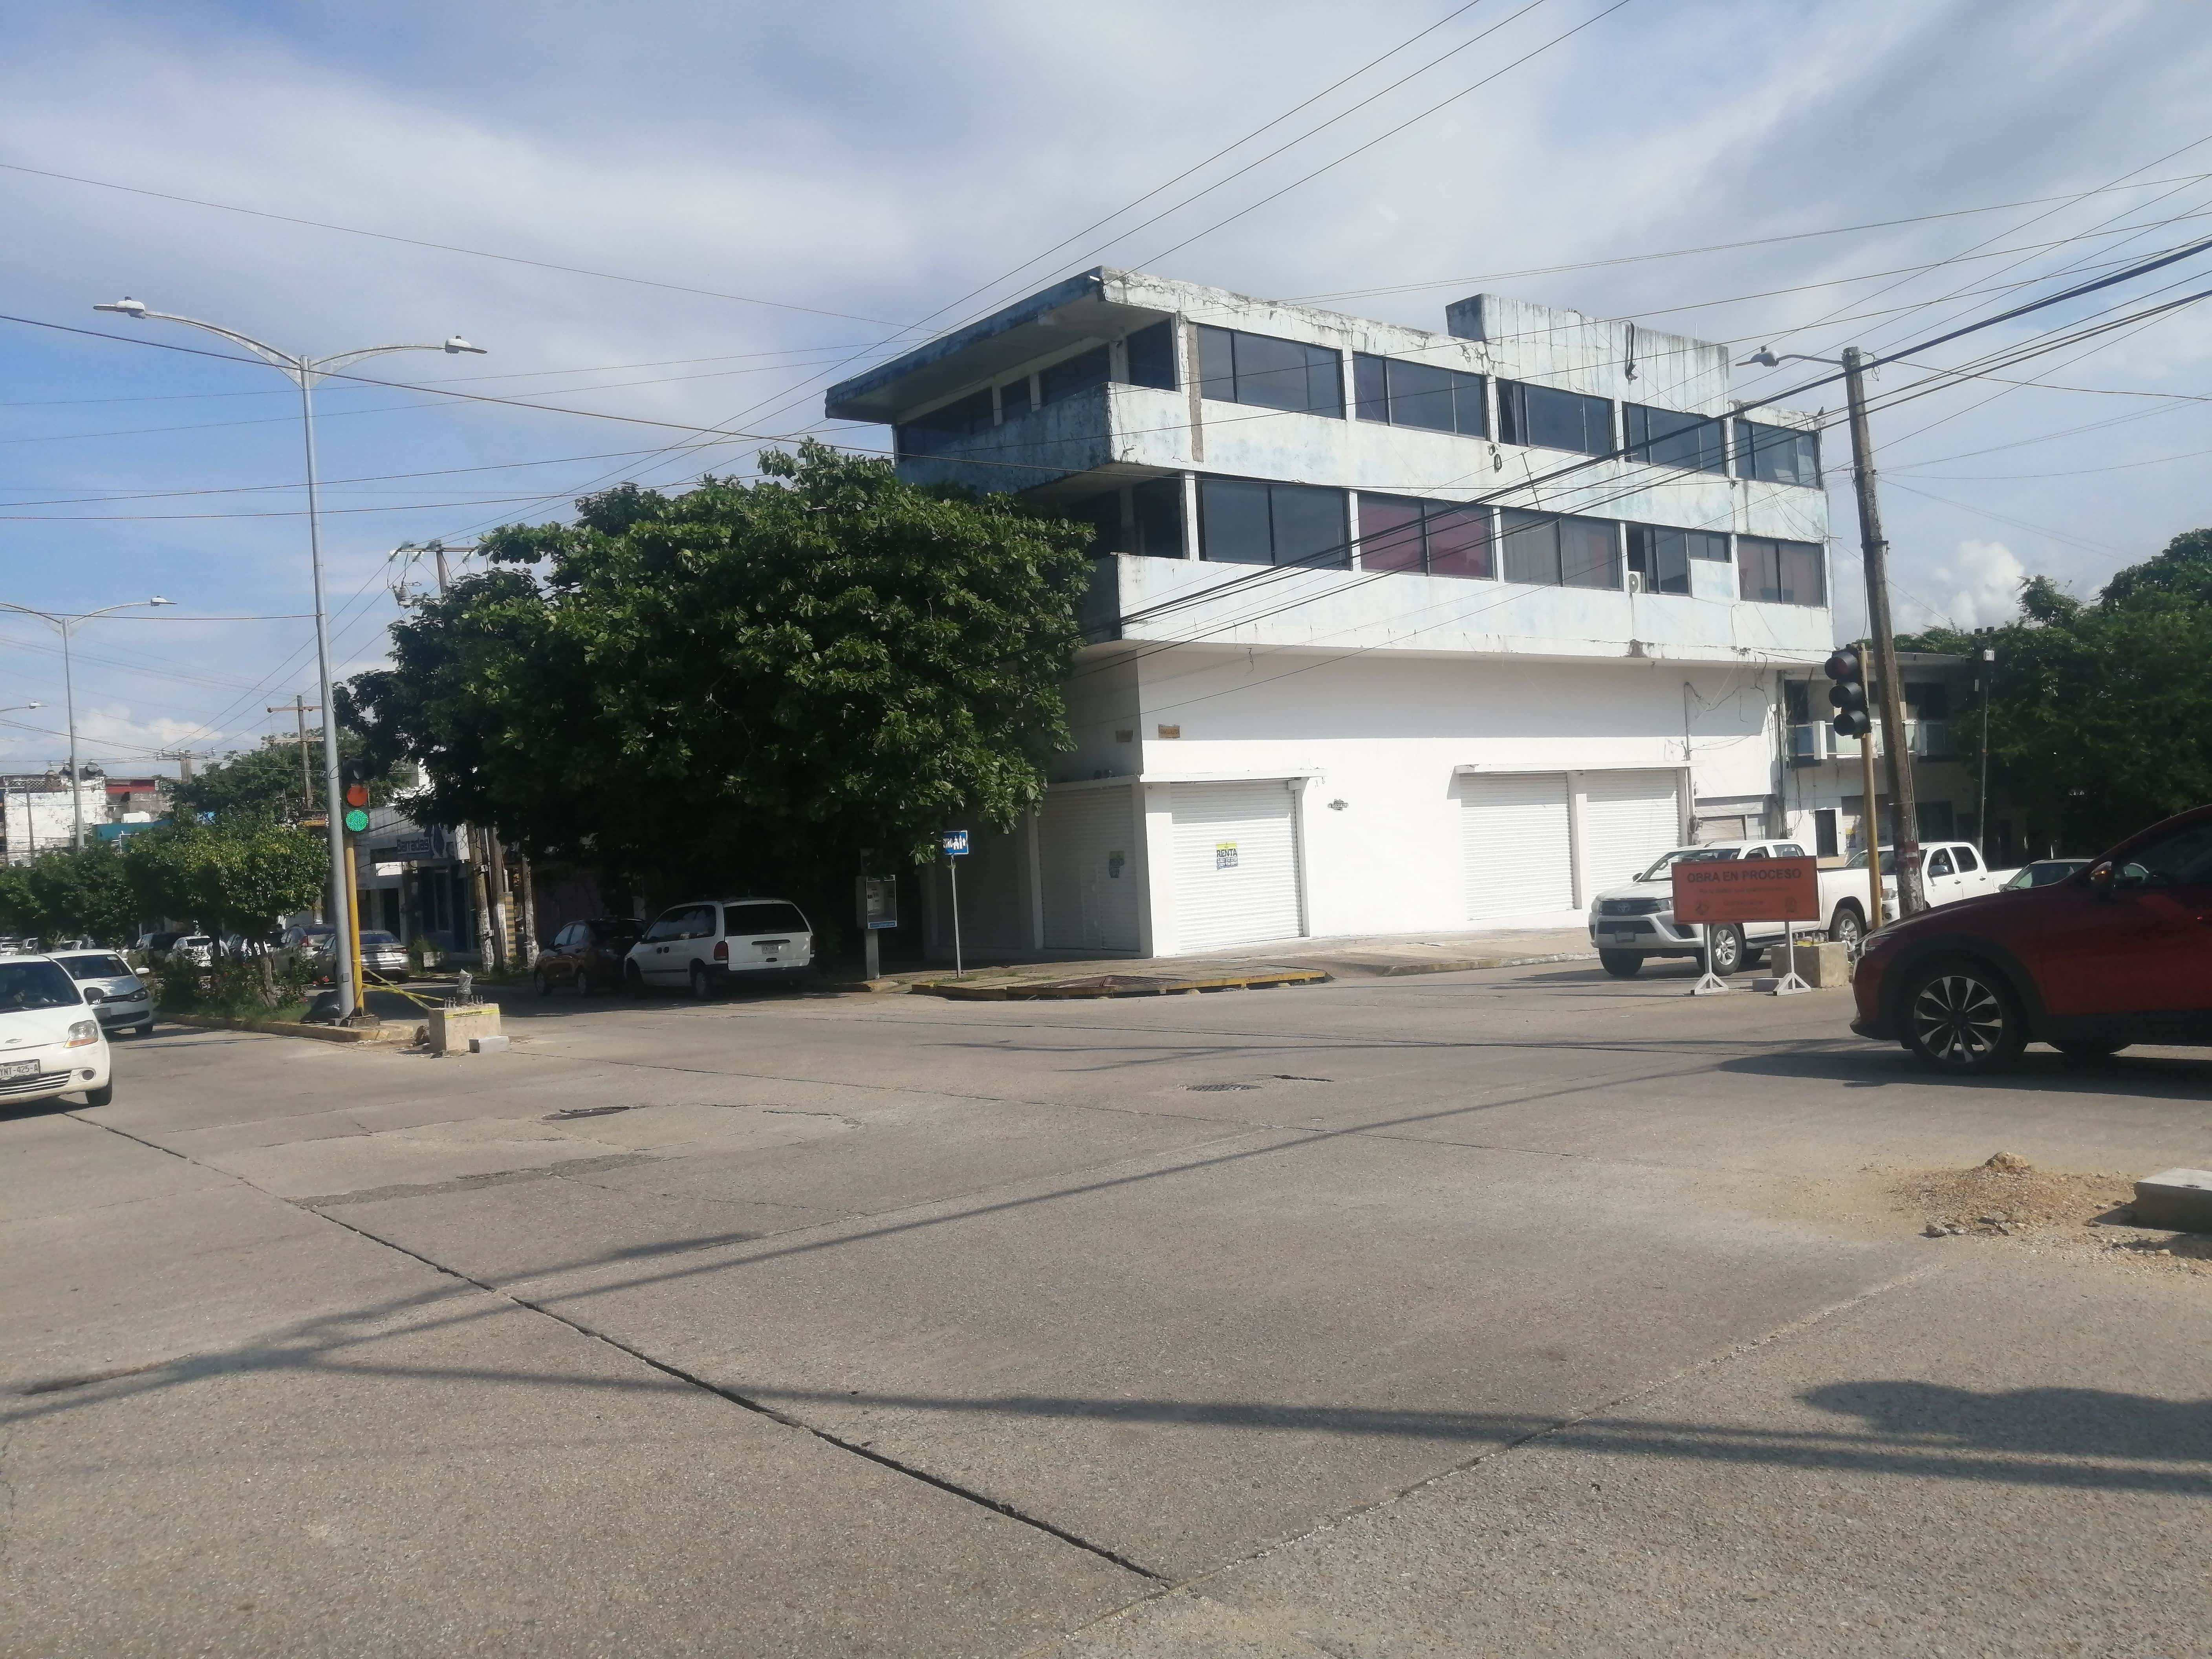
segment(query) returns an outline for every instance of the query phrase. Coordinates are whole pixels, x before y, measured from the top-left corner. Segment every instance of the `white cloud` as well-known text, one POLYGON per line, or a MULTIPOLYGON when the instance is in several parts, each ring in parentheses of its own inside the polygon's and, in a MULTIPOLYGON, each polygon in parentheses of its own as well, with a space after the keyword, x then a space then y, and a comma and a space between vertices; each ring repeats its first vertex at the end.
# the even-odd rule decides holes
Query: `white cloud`
POLYGON ((2002 624, 2017 616, 2019 589, 2027 573, 2021 560, 2001 541, 1969 540, 1960 542, 1951 559, 1936 568, 1939 577, 1951 589, 1948 614, 1955 625, 1963 628, 2002 624))

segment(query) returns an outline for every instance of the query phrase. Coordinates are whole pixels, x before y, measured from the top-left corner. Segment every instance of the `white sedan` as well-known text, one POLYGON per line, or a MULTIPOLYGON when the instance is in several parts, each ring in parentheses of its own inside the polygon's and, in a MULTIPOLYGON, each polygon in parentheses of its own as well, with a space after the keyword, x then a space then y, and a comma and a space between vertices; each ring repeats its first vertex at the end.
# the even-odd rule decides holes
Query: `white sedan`
POLYGON ((112 1101, 111 1051, 99 1020, 70 975, 52 960, 42 956, 0 958, 0 1103, 10 1105, 81 1092, 90 1107, 106 1106, 112 1101))

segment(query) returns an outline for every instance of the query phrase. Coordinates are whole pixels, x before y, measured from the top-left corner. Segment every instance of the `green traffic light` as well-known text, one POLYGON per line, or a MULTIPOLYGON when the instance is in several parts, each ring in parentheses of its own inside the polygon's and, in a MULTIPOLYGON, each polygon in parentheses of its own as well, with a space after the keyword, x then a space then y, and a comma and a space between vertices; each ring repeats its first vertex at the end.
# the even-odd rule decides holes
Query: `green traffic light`
POLYGON ((368 825, 368 816, 366 811, 357 808, 347 810, 343 817, 344 827, 349 831, 357 833, 365 831, 368 825))

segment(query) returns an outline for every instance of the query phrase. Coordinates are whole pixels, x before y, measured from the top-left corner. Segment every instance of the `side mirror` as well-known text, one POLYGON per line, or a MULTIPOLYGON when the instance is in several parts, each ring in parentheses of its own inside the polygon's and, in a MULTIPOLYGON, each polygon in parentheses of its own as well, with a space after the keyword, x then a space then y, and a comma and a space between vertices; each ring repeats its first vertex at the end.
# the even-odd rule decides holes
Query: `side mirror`
POLYGON ((2093 866, 2087 872, 2087 879, 2089 889, 2095 896, 2109 899, 2113 896, 2117 869, 2111 861, 2106 860, 2093 866))

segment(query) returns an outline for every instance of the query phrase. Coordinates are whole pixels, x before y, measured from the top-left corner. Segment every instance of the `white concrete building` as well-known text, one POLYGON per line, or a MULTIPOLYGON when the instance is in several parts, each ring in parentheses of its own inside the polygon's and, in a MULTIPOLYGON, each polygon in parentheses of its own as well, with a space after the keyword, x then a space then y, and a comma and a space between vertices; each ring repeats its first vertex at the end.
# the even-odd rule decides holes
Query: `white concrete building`
POLYGON ((87 841, 92 838, 94 827, 109 821, 109 792, 106 777, 88 768, 76 786, 78 805, 73 806, 70 779, 65 768, 47 773, 0 775, 0 858, 11 864, 27 863, 41 853, 71 848, 80 810, 87 841))
POLYGON ((1681 838, 1779 829, 1786 769, 1783 671, 1802 676, 1832 649, 1826 517, 1814 417, 1775 409, 1734 418, 1725 347, 1484 295, 1451 305, 1441 335, 1133 273, 1093 270, 830 390, 830 416, 893 425, 902 476, 1009 491, 1098 526, 1090 644, 1069 685, 1076 748, 1059 759, 1042 812, 1007 835, 970 823, 975 850, 961 868, 963 934, 969 950, 1169 954, 1287 937, 1576 922, 1590 896, 1681 838))

